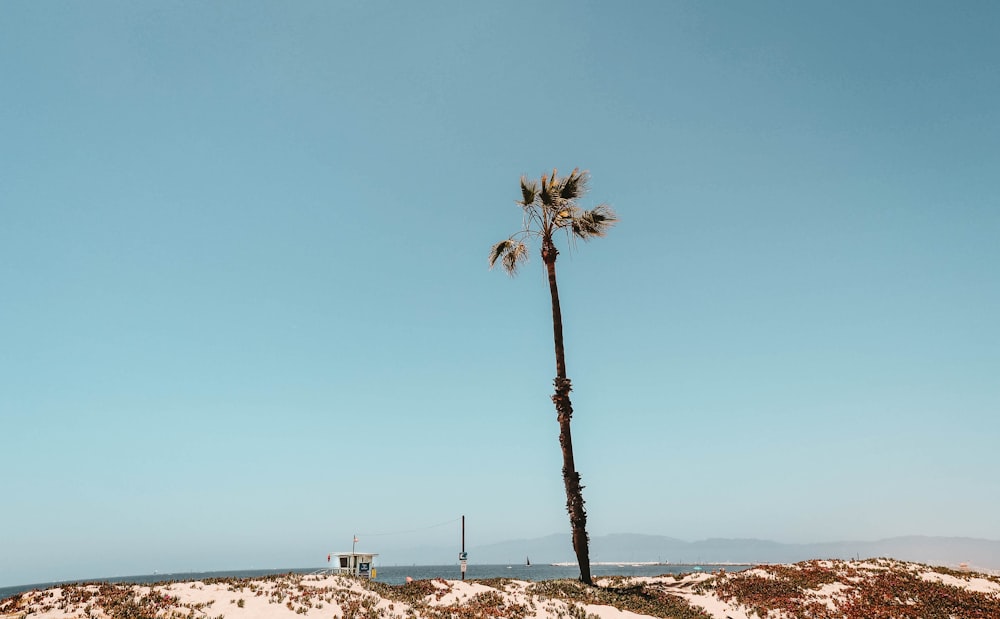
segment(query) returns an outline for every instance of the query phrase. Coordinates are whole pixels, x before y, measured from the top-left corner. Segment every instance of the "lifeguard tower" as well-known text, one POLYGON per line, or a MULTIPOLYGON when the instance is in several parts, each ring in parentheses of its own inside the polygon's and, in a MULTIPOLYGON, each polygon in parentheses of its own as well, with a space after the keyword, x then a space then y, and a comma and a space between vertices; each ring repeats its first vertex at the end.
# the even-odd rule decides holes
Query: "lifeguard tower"
POLYGON ((329 572, 336 574, 342 574, 360 576, 371 579, 376 577, 376 570, 373 564, 374 557, 379 555, 376 553, 361 553, 353 552, 349 552, 331 553, 331 558, 329 572))
POLYGON ((354 547, 358 540, 355 535, 351 552, 333 552, 328 555, 328 571, 331 573, 358 576, 373 579, 376 577, 376 570, 374 566, 374 558, 379 555, 376 553, 371 553, 357 552, 354 547))

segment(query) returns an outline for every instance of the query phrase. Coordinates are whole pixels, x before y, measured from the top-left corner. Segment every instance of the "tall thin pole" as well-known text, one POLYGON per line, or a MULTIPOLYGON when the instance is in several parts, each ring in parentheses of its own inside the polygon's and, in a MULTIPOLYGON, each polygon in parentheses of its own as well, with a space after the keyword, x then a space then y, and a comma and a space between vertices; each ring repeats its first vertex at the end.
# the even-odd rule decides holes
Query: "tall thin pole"
POLYGON ((464 582, 465 576, 465 557, 467 556, 465 552, 465 517, 463 514, 462 517, 461 547, 462 556, 461 565, 461 577, 464 582))

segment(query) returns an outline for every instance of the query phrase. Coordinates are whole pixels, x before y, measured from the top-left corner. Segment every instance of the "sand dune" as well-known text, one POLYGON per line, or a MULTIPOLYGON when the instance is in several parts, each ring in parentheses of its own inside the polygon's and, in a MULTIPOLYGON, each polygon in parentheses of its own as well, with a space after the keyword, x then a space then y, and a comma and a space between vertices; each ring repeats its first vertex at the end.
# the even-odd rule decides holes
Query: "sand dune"
POLYGON ((393 586, 345 576, 290 574, 249 579, 218 579, 140 585, 99 583, 70 585, 26 592, 0 602, 0 619, 278 619, 383 618, 387 619, 500 617, 520 619, 671 617, 682 619, 818 618, 847 619, 937 616, 974 619, 1000 618, 1000 577, 890 560, 870 560, 861 562, 815 561, 789 565, 768 565, 733 574, 724 573, 602 578, 594 588, 570 580, 535 582, 500 579, 474 581, 426 580, 393 586))

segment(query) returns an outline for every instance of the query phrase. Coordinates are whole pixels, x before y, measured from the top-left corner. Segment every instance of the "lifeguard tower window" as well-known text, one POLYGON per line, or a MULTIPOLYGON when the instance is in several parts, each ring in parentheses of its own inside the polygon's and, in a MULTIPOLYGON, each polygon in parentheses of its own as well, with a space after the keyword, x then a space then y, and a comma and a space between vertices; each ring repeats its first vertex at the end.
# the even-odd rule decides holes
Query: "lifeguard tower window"
POLYGON ((349 567, 348 562, 348 557, 344 556, 343 556, 341 557, 340 558, 340 566, 341 568, 345 568, 349 567))

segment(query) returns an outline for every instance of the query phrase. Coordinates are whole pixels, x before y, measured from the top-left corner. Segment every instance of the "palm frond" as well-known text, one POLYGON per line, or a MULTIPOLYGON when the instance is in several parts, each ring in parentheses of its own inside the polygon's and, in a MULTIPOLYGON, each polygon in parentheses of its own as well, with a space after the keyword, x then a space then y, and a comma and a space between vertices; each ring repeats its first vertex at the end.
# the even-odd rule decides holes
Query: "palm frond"
POLYGON ((522 242, 516 242, 513 246, 503 257, 503 266, 505 271, 511 276, 516 275, 518 265, 528 259, 528 253, 526 244, 522 242))
POLYGON ((499 258, 508 251, 509 245, 515 242, 511 239, 505 239, 495 244, 491 247, 488 262, 490 269, 492 269, 499 258))
POLYGON ((508 238, 495 244, 491 247, 488 263, 491 270, 498 261, 507 273, 512 276, 516 275, 517 268, 519 264, 527 260, 528 256, 527 248, 525 243, 508 238))
POLYGON ((534 181, 530 181, 524 176, 521 177, 522 206, 528 206, 535 202, 538 192, 538 184, 534 181))
POLYGON ((544 173, 541 178, 541 189, 539 196, 541 203, 546 207, 551 207, 555 205, 557 196, 559 192, 556 176, 557 172, 554 168, 551 177, 547 178, 544 173))
POLYGON ((575 168, 570 175, 561 180, 559 191, 559 197, 564 200, 575 200, 583 196, 587 190, 587 183, 589 179, 589 175, 587 171, 580 172, 579 168, 575 168))
POLYGON ((574 221, 581 216, 583 210, 571 204, 565 204, 557 211, 553 211, 553 224, 555 228, 563 228, 568 226, 572 226, 574 221))
POLYGON ((584 211, 574 218, 571 225, 574 235, 585 240, 595 237, 601 237, 605 235, 610 227, 614 225, 618 220, 614 211, 608 204, 601 204, 588 211, 584 211))

